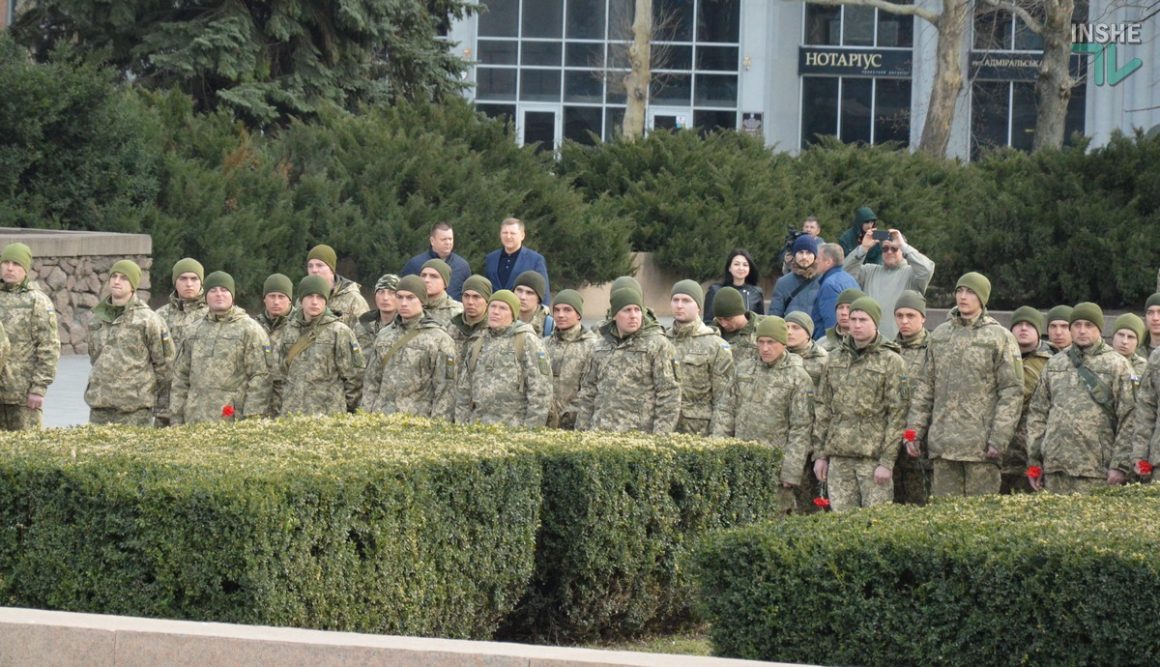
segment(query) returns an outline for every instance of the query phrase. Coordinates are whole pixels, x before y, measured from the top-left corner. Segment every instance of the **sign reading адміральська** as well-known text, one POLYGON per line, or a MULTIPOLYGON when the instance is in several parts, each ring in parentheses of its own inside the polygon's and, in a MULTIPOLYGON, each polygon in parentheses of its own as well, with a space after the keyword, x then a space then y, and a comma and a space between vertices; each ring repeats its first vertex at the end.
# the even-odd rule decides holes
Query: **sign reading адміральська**
POLYGON ((853 76, 907 78, 911 76, 913 53, 911 49, 862 49, 823 47, 804 47, 799 47, 799 75, 853 76))

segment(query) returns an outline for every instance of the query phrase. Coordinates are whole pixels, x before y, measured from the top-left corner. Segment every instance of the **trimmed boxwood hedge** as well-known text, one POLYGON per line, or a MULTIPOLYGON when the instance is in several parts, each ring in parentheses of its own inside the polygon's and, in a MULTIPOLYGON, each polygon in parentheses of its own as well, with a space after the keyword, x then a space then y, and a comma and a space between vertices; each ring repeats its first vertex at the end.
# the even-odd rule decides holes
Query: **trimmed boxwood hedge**
POLYGON ((706 539, 693 558, 701 607, 711 621, 715 654, 813 664, 903 665, 1154 664, 1160 644, 1160 489, 1135 487, 1095 496, 1022 495, 937 502, 926 508, 888 506, 855 513, 818 515, 722 532, 706 539))
POLYGON ((677 436, 506 430, 496 427, 463 427, 409 417, 356 415, 324 419, 289 419, 157 430, 96 427, 8 434, 0 447, 0 604, 101 613, 449 637, 490 638, 502 624, 505 634, 539 639, 625 636, 686 621, 693 590, 681 566, 686 549, 706 530, 766 519, 776 511, 777 450, 752 444, 677 436))

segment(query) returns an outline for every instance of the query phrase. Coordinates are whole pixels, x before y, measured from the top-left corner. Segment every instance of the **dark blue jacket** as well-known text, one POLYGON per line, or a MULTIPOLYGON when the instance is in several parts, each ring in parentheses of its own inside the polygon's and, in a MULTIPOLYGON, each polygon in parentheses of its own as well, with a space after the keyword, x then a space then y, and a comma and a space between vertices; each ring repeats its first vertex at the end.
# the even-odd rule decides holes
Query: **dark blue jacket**
POLYGON ((484 262, 484 274, 491 282, 493 289, 497 291, 501 289, 512 290, 516 279, 520 274, 526 271, 534 271, 540 274, 544 278, 545 293, 541 303, 551 306, 551 292, 546 263, 543 256, 525 246, 521 248, 510 275, 506 284, 501 284, 499 277, 499 263, 501 256, 504 252, 502 248, 492 252, 487 255, 484 262))
POLYGON ((835 312, 838 298, 841 292, 849 288, 861 289, 856 280, 839 265, 831 268, 818 279, 819 287, 817 296, 810 314, 814 322, 815 328, 813 336, 815 340, 823 338, 827 329, 831 328, 836 325, 837 317, 835 312))
MULTIPOLYGON (((445 260, 452 270, 451 281, 447 288, 447 292, 452 299, 460 301, 462 296, 462 286, 464 282, 471 274, 471 270, 467 261, 454 252, 445 260)), ((400 277, 408 275, 418 275, 424 263, 431 259, 440 258, 431 248, 426 252, 415 256, 408 261, 401 272, 400 277)))

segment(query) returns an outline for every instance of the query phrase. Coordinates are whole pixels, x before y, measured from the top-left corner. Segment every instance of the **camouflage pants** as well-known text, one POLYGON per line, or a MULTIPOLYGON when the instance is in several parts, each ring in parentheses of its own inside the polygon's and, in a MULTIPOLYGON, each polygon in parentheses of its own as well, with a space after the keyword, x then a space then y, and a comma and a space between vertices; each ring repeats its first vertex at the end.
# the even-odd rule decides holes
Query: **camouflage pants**
POLYGON ((932 463, 932 472, 931 497, 959 497, 998 494, 1001 484, 1000 466, 993 462, 969 462, 934 459, 932 463))
POLYGON ((1058 494, 1086 494, 1103 487, 1107 486, 1106 478, 1093 478, 1072 476, 1064 473, 1046 473, 1044 480, 1044 486, 1047 491, 1058 494))
POLYGON ((814 504, 814 499, 820 495, 821 485, 813 471, 813 462, 807 459, 801 478, 800 484, 794 488, 794 494, 796 498, 797 513, 804 514, 813 513, 820 510, 814 504))
POLYGON ((782 516, 799 513, 797 509, 798 506, 795 497, 795 489, 787 489, 778 482, 778 513, 782 516))
POLYGON ((1004 472, 1001 477, 1001 481, 1000 494, 1007 495, 1025 493, 1031 493, 1032 489, 1028 480, 1024 472, 1016 473, 1008 473, 1004 472))
POLYGON ((89 422, 94 425, 113 424, 148 427, 153 425, 153 414, 150 408, 133 411, 122 411, 114 409, 98 408, 91 408, 89 422))
POLYGON ((903 446, 900 452, 894 467, 894 502, 900 504, 909 504, 924 505, 929 499, 931 470, 930 460, 924 455, 917 458, 911 457, 903 446))
POLYGON ((0 430, 7 431, 15 431, 36 429, 42 426, 42 411, 30 409, 21 404, 14 404, 0 403, 0 430))
POLYGON ((876 459, 830 456, 829 461, 827 487, 832 511, 839 512, 889 503, 893 500, 893 484, 879 485, 874 482, 874 471, 879 464, 876 459))
POLYGON ((690 418, 681 413, 675 428, 675 432, 704 436, 708 436, 710 431, 710 419, 690 418))

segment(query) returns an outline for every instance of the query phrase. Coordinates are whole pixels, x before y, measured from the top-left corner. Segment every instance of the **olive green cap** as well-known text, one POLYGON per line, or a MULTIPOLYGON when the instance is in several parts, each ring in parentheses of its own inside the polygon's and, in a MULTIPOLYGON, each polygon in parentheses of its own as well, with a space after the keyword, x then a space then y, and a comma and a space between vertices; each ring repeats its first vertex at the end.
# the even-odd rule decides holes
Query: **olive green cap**
POLYGON ((1145 306, 1145 310, 1153 306, 1160 306, 1160 291, 1149 296, 1146 302, 1145 306))
POLYGON ((564 304, 571 307, 583 318, 583 299, 578 291, 570 289, 565 289, 554 296, 554 305, 559 305, 564 304))
POLYGON ((533 290, 542 303, 544 299, 545 287, 545 282, 543 276, 535 271, 526 271, 518 275, 512 287, 517 287, 522 286, 533 290))
POLYGON ((713 313, 714 317, 734 317, 739 315, 743 315, 746 311, 744 298, 738 290, 731 286, 727 286, 719 290, 716 294, 713 301, 713 313))
POLYGON ((142 276, 142 272, 139 266, 134 262, 127 259, 123 259, 113 264, 110 270, 110 275, 114 273, 120 273, 126 277, 130 284, 131 288, 135 291, 137 290, 142 276))
POLYGON ((1105 322, 1102 310, 1097 304, 1090 302, 1083 302, 1076 305, 1073 309, 1069 323, 1073 323, 1079 320, 1084 320, 1092 323, 1102 332, 1105 322))
POLYGON ((337 256, 335 250, 328 245, 320 244, 313 247, 308 254, 307 261, 314 260, 319 260, 326 264, 333 272, 337 273, 336 267, 337 263, 337 256))
POLYGON ((506 304, 512 312, 513 318, 517 318, 520 311, 520 305, 519 298, 511 290, 498 290, 493 293, 489 299, 488 303, 499 302, 506 304))
POLYGON ((1021 306, 1013 312, 1011 324, 1012 329, 1016 323, 1025 322, 1029 324, 1041 335, 1045 332, 1046 322, 1043 315, 1039 310, 1029 306, 1021 306))
POLYGON ((611 294, 611 312, 613 316, 618 313, 623 309, 631 305, 635 305, 643 309, 643 298, 640 292, 631 288, 622 288, 615 291, 611 294))
POLYGON ((223 271, 214 271, 205 278, 203 288, 207 294, 213 287, 223 287, 236 297, 235 281, 231 275, 223 271))
POLYGON ((404 291, 409 292, 415 295, 423 306, 428 305, 428 298, 426 290, 426 286, 421 277, 412 274, 401 278, 396 291, 404 291))
POLYGON ((898 298, 894 307, 895 312, 902 308, 908 308, 921 313, 925 318, 926 314, 926 299, 922 294, 914 290, 908 290, 903 291, 898 298))
POLYGON ((854 301, 850 306, 850 312, 859 311, 868 314, 877 327, 881 319, 881 307, 877 301, 868 296, 863 296, 854 301))
POLYGON ((200 281, 205 282, 205 275, 203 265, 195 259, 187 257, 175 263, 172 270, 172 281, 175 285, 181 275, 187 273, 195 273, 198 277, 200 281))
POLYGON ((489 279, 479 274, 473 274, 464 281, 462 288, 462 292, 472 291, 477 293, 485 299, 490 300, 494 291, 491 283, 489 279))
POLYGON ((986 308, 991 291, 991 284, 988 278, 977 272, 968 272, 959 278, 956 284, 956 290, 961 287, 965 287, 972 291, 979 299, 982 306, 986 308))
POLYGON ((0 262, 5 261, 10 261, 20 265, 24 268, 25 272, 31 271, 32 259, 32 253, 30 248, 25 243, 15 242, 4 247, 0 254, 0 262))
POLYGON ((1066 305, 1058 305, 1048 310, 1045 320, 1046 324, 1048 325, 1052 322, 1060 320, 1070 323, 1073 307, 1066 305))
POLYGON ((797 310, 788 313, 785 317, 785 321, 794 323, 801 327, 806 331, 808 335, 812 337, 815 330, 815 325, 811 316, 803 311, 797 310))
POLYGON ((788 332, 785 320, 777 316, 766 316, 757 325, 755 334, 757 339, 765 337, 771 338, 777 342, 785 345, 788 341, 788 332))
POLYGON ((271 293, 280 293, 293 300, 294 292, 293 283, 289 277, 280 273, 271 274, 264 282, 263 287, 263 297, 271 293))
POLYGON ((628 287, 637 291, 643 294, 642 288, 637 280, 631 276, 622 276, 615 279, 612 283, 610 289, 610 294, 620 289, 628 287))
POLYGON ((444 260, 437 258, 433 258, 428 260, 422 265, 421 270, 430 268, 435 270, 440 276, 444 283, 444 290, 450 283, 452 272, 451 268, 444 260))
POLYGON ((1119 316, 1114 322, 1113 327, 1113 331, 1118 331, 1122 329, 1127 329, 1135 333, 1139 342, 1144 342, 1145 338, 1146 327, 1144 321, 1138 316, 1133 313, 1126 313, 1119 316))
POLYGON ((689 279, 685 279, 674 284, 671 290, 671 297, 680 294, 688 296, 694 300, 701 311, 704 307, 704 292, 700 284, 693 280, 689 279))
POLYGON ((866 296, 862 290, 855 288, 847 288, 840 293, 836 304, 837 306, 846 305, 850 305, 859 298, 866 296))
POLYGON ((322 296, 326 301, 330 301, 330 287, 327 281, 323 277, 316 275, 308 275, 301 280, 298 286, 299 297, 300 299, 310 295, 315 295, 322 296))

